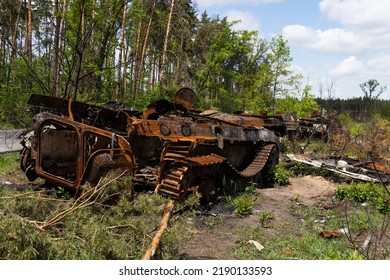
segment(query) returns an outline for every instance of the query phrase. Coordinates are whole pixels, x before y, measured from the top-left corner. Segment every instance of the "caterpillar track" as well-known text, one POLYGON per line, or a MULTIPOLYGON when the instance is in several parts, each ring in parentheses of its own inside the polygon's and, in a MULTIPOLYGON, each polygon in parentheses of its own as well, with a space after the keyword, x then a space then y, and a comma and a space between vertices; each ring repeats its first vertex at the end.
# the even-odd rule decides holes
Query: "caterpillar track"
POLYGON ((265 144, 256 155, 254 159, 244 170, 240 171, 230 164, 229 165, 230 169, 238 175, 244 178, 250 178, 255 176, 260 173, 269 161, 271 165, 275 165, 278 160, 278 156, 274 153, 277 152, 277 146, 274 144, 265 144))
MULTIPOLYGON (((268 144, 260 148, 253 160, 244 170, 239 171, 224 157, 213 153, 209 155, 189 157, 188 154, 193 144, 184 142, 185 143, 177 143, 167 146, 163 153, 162 166, 164 166, 159 173, 160 181, 156 188, 156 192, 170 196, 176 199, 180 199, 184 197, 186 193, 196 190, 204 194, 202 196, 207 196, 207 190, 202 189, 201 179, 195 176, 200 173, 204 176, 209 175, 211 170, 218 166, 224 171, 229 173, 231 172, 242 179, 252 178, 259 174, 268 162, 272 165, 276 164, 276 158, 271 156, 277 149, 276 144, 268 144), (195 174, 190 174, 195 170, 199 169, 195 174)), ((212 182, 215 183, 223 183, 221 182, 212 182)))
POLYGON ((77 193, 83 184, 95 185, 101 176, 114 169, 127 170, 126 174, 132 178, 133 184, 140 191, 152 190, 180 201, 190 192, 197 190, 205 201, 212 199, 231 181, 255 180, 260 184, 259 176, 277 162, 281 145, 279 139, 286 134, 286 127, 281 118, 269 116, 239 113, 229 114, 212 110, 201 111, 193 108, 196 100, 195 92, 188 88, 181 88, 171 100, 158 100, 152 103, 143 111, 132 111, 110 105, 110 107, 99 106, 48 96, 32 95, 29 101, 34 113, 32 131, 22 140, 23 150, 20 159, 20 168, 31 182, 40 177, 48 183, 64 187, 77 193))

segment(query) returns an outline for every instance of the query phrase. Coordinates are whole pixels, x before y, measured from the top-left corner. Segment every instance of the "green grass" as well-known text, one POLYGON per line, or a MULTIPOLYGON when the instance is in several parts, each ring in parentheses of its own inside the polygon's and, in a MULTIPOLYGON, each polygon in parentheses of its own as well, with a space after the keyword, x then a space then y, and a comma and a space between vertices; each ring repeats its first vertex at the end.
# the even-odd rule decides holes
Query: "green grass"
MULTIPOLYGON (((135 198, 129 183, 129 178, 122 178, 109 184, 109 187, 99 194, 96 201, 85 207, 76 208, 63 218, 40 231, 39 227, 42 223, 59 214, 70 209, 75 203, 74 199, 57 198, 55 191, 48 192, 44 191, 39 192, 27 190, 19 192, 0 186, 0 259, 46 259, 78 259, 82 260, 111 259, 140 259, 150 244, 155 231, 159 226, 167 200, 159 195, 146 195, 140 194, 135 198)), ((187 225, 186 214, 176 218, 174 223, 170 224, 169 230, 165 232, 161 244, 156 253, 155 258, 160 259, 177 259, 179 250, 184 241, 189 238, 190 234, 183 234, 187 225)))
POLYGON ((19 168, 19 153, 17 152, 8 152, 10 153, 6 153, 0 154, 0 175, 2 175, 8 172, 14 171, 15 170, 19 168))
POLYGON ((388 192, 384 189, 387 188, 378 184, 362 182, 363 183, 343 184, 336 190, 335 194, 337 199, 341 200, 348 199, 360 203, 364 203, 366 202, 376 207, 381 213, 386 214, 384 213, 390 214, 390 197, 388 192))
POLYGON ((257 259, 283 260, 290 259, 317 260, 349 260, 379 258, 380 259, 387 259, 389 256, 385 248, 371 248, 371 252, 364 252, 360 251, 360 245, 354 242, 362 236, 366 236, 369 232, 374 233, 382 232, 383 215, 374 208, 363 208, 359 205, 351 205, 348 212, 336 210, 326 210, 315 206, 301 207, 293 210, 300 219, 299 222, 284 221, 280 223, 271 222, 276 218, 272 215, 268 220, 268 213, 260 214, 260 221, 259 225, 243 229, 238 227, 233 229, 233 232, 239 236, 238 244, 234 251, 234 256, 238 259, 246 260, 257 259), (320 233, 324 230, 331 230, 344 229, 348 228, 349 234, 344 234, 339 237, 327 239, 322 237, 320 233), (269 237, 269 233, 264 232, 264 222, 266 219, 273 224, 271 228, 274 236, 269 237), (247 241, 254 240, 260 243, 265 248, 260 251, 247 241))

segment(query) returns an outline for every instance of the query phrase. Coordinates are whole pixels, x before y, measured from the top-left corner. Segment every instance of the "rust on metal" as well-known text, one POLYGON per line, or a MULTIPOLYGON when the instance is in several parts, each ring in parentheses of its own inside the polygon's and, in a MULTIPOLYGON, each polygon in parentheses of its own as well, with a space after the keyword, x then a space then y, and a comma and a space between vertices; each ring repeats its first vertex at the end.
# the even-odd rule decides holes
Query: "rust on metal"
POLYGON ((62 186, 77 192, 81 185, 88 183, 93 186, 108 171, 114 169, 127 170, 128 175, 132 177, 133 185, 140 190, 151 190, 182 200, 189 192, 197 190, 205 200, 210 199, 229 184, 251 180, 261 183, 261 175, 268 166, 274 166, 278 162, 281 145, 279 139, 286 134, 286 125, 280 117, 239 113, 232 114, 211 110, 201 111, 193 109, 196 99, 195 92, 188 88, 182 88, 176 94, 172 102, 167 100, 158 100, 152 103, 143 111, 132 111, 111 103, 106 106, 98 106, 49 96, 32 95, 28 103, 34 107, 32 134, 24 141, 20 164, 27 177, 32 181, 39 177, 50 183, 62 186))

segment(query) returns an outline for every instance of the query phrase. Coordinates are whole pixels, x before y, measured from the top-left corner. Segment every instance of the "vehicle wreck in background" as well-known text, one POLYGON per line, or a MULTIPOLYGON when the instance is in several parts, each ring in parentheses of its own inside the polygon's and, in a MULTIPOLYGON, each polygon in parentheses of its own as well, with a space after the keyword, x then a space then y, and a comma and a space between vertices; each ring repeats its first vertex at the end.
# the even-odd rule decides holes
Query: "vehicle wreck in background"
POLYGON ((281 118, 256 115, 236 114, 229 114, 211 110, 201 111, 193 109, 196 98, 195 94, 190 88, 182 88, 176 94, 173 101, 159 100, 151 104, 143 111, 117 110, 49 96, 32 95, 28 103, 34 107, 34 112, 32 132, 22 141, 23 147, 20 159, 21 168, 31 182, 39 177, 52 184, 64 187, 77 193, 82 185, 89 182, 93 187, 108 170, 119 169, 126 170, 128 175, 132 177, 134 187, 142 189, 152 189, 161 194, 165 194, 177 199, 182 199, 189 192, 197 190, 205 201, 212 200, 222 188, 228 188, 251 180, 261 184, 262 174, 278 163, 281 146, 279 139, 286 134, 286 127, 281 118))

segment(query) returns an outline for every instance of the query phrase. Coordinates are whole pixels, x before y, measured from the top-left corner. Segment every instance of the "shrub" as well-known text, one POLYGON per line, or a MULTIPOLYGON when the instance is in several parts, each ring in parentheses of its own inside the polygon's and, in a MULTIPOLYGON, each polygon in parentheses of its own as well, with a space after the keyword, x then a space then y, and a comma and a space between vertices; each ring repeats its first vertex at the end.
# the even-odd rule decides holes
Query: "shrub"
POLYGON ((252 213, 253 209, 253 205, 255 200, 252 195, 244 194, 237 197, 233 200, 234 205, 238 214, 242 216, 248 215, 252 213))
POLYGON ((280 186, 285 186, 289 184, 290 183, 289 180, 290 174, 288 170, 283 166, 281 165, 276 165, 274 169, 272 170, 270 175, 271 177, 271 181, 279 185, 280 186))
POLYGON ((390 213, 390 207, 389 203, 390 201, 390 197, 381 185, 376 184, 368 182, 370 183, 354 183, 350 185, 342 185, 336 189, 335 193, 337 200, 349 199, 356 202, 361 203, 367 202, 371 203, 382 213, 390 213))

